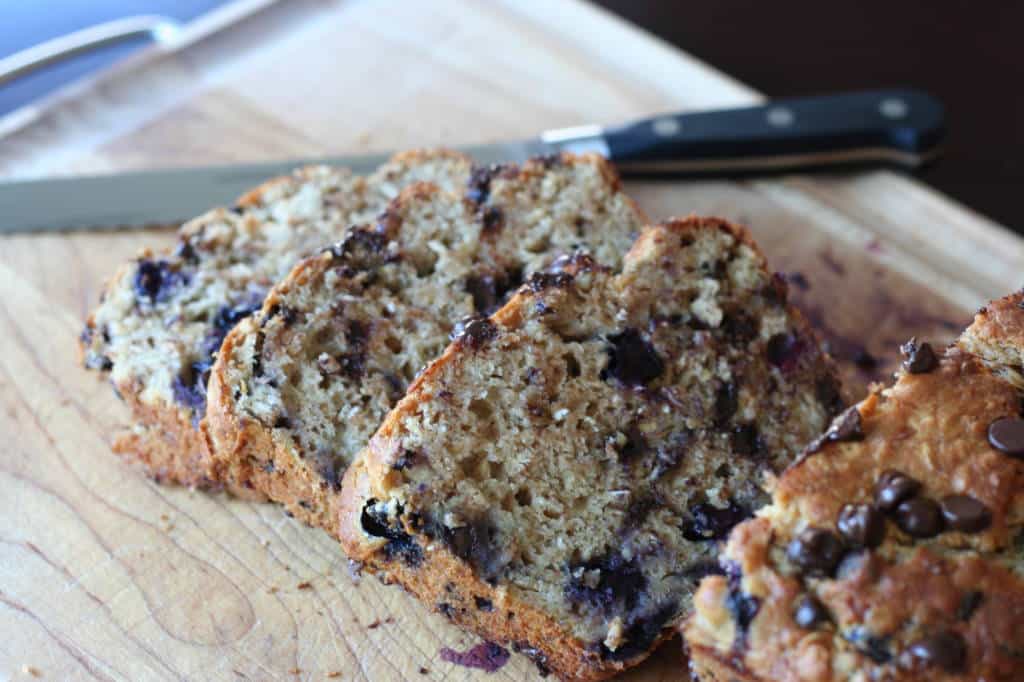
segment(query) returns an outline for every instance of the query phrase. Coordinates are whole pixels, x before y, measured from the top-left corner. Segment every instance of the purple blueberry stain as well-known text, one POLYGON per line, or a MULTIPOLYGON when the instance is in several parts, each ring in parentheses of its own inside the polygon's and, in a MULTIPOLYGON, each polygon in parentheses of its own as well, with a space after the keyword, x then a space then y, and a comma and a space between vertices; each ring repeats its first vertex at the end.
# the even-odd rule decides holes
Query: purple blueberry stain
POLYGON ((510 654, 508 650, 497 644, 485 641, 478 644, 466 651, 462 652, 446 647, 442 648, 439 652, 440 657, 443 661, 469 668, 479 669, 489 673, 493 673, 502 668, 510 659, 510 654))

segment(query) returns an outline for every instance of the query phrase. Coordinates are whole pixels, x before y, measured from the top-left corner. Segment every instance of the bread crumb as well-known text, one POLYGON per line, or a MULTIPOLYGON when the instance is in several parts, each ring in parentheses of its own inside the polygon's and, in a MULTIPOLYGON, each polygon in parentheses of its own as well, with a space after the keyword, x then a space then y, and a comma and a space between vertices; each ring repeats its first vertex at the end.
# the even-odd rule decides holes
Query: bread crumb
POLYGON ((296 667, 295 668, 291 668, 288 672, 293 675, 297 675, 301 674, 302 670, 300 668, 296 667))
POLYGON ((300 590, 311 589, 312 585, 309 581, 303 581, 298 584, 296 588, 300 590))
POLYGON ((429 674, 430 670, 428 668, 424 667, 421 666, 418 671, 420 675, 424 675, 429 674))
POLYGON ((22 673, 34 677, 40 677, 41 673, 38 669, 33 666, 26 664, 22 666, 22 673))
POLYGON ((343 672, 339 671, 332 671, 327 674, 328 679, 329 678, 336 678, 341 676, 343 672))
POLYGON ((268 587, 268 593, 273 594, 277 592, 279 588, 276 586, 272 585, 268 587))

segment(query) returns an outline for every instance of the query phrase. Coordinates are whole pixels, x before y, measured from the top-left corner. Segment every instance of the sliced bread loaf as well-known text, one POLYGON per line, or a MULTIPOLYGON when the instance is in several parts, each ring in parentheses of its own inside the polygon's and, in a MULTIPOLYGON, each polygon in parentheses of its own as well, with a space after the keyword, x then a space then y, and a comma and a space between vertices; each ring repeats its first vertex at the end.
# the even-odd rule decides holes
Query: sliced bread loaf
POLYGON ((718 220, 691 218, 646 229, 627 256, 621 273, 585 257, 566 259, 551 270, 530 276, 512 300, 490 318, 476 317, 462 322, 446 352, 421 374, 344 476, 338 531, 345 551, 371 571, 402 586, 454 622, 532 657, 540 669, 566 679, 600 679, 638 662, 682 620, 698 579, 717 570, 717 540, 766 501, 762 476, 784 468, 841 408, 833 366, 800 315, 787 304, 785 284, 767 271, 762 256, 743 229, 718 220))
POLYGON ((214 210, 182 226, 174 249, 160 254, 146 251, 120 269, 104 289, 99 306, 91 313, 81 337, 85 366, 108 373, 114 388, 133 410, 134 426, 117 440, 115 449, 143 463, 150 475, 158 479, 192 485, 209 484, 196 426, 205 412, 207 380, 212 362, 224 336, 237 322, 259 309, 267 292, 299 259, 342 237, 349 225, 371 221, 404 186, 424 180, 452 190, 463 187, 470 176, 471 163, 465 156, 446 151, 400 153, 369 177, 358 177, 341 168, 305 167, 293 175, 268 182, 242 197, 233 208, 214 210))
POLYGON ((420 183, 404 190, 374 224, 354 228, 342 242, 300 263, 268 296, 258 314, 240 323, 227 337, 212 373, 208 415, 202 426, 212 461, 212 477, 240 488, 252 488, 285 505, 293 515, 336 534, 336 496, 346 467, 363 447, 419 371, 443 352, 455 321, 470 314, 490 312, 522 282, 523 274, 547 265, 559 255, 583 251, 597 255, 618 267, 646 218, 620 190, 617 177, 602 158, 566 156, 474 171, 465 196, 420 183))

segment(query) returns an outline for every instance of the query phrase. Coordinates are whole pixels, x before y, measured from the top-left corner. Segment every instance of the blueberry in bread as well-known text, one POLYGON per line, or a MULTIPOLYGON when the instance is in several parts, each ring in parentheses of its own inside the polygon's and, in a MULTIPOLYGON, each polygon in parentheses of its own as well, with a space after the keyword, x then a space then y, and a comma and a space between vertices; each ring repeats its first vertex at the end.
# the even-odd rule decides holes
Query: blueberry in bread
POLYGON ((772 504, 733 531, 723 555, 724 576, 707 577, 695 597, 695 614, 683 628, 692 670, 701 680, 759 682, 867 680, 1019 680, 1024 678, 1024 564, 1020 547, 1024 531, 1024 428, 1021 367, 1024 356, 1024 295, 1016 294, 988 305, 954 345, 942 353, 914 339, 902 347, 904 362, 893 387, 873 394, 839 418, 806 455, 776 482, 772 504))
POLYGON ((134 427, 117 440, 114 449, 142 462, 154 478, 191 485, 209 483, 196 427, 205 410, 207 382, 212 361, 225 335, 235 324, 260 308, 267 291, 301 258, 338 239, 350 225, 372 220, 405 185, 425 180, 450 189, 462 188, 470 176, 471 164, 466 156, 442 150, 399 154, 368 177, 355 176, 343 168, 310 167, 266 183, 241 198, 233 208, 213 210, 181 227, 174 249, 160 253, 145 252, 121 268, 105 288, 81 335, 85 367, 108 372, 115 389, 133 410, 134 427))
POLYGON ((443 352, 455 322, 468 315, 492 312, 521 282, 523 274, 542 268, 559 255, 587 251, 618 267, 646 219, 624 192, 607 163, 597 156, 566 156, 533 160, 523 165, 474 170, 464 193, 454 194, 425 183, 407 187, 374 224, 352 228, 343 241, 301 262, 267 297, 259 314, 241 322, 226 338, 212 373, 208 414, 202 426, 212 460, 212 477, 242 489, 251 488, 281 503, 296 517, 336 534, 338 489, 346 467, 365 445, 420 370, 443 352))
POLYGON ((743 229, 715 219, 688 218, 645 229, 618 272, 586 257, 565 259, 554 268, 530 276, 514 297, 490 318, 473 317, 460 323, 446 352, 420 375, 343 477, 339 534, 347 554, 387 581, 396 582, 455 623, 531 657, 542 671, 567 679, 601 679, 638 662, 681 621, 698 579, 717 570, 717 539, 767 501, 761 476, 784 468, 840 409, 834 369, 801 316, 787 304, 784 282, 768 273, 762 256, 743 229))

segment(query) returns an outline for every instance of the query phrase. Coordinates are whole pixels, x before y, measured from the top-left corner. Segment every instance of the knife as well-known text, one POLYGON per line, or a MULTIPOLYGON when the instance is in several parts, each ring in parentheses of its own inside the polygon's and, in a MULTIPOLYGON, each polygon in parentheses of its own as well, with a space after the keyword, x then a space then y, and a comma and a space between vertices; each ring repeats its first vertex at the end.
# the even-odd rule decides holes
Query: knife
MULTIPOLYGON (((737 176, 852 165, 879 164, 915 168, 935 158, 944 130, 944 111, 941 103, 926 93, 906 88, 773 100, 762 105, 711 111, 666 114, 617 126, 590 125, 546 131, 533 140, 459 148, 481 164, 524 160, 529 157, 560 152, 596 152, 613 161, 623 176, 737 176)), ((359 156, 304 159, 226 166, 158 170, 63 178, 0 181, 0 233, 174 225, 218 205, 228 205, 256 184, 310 162, 347 166, 357 173, 368 173, 390 157, 390 153, 359 156)))

